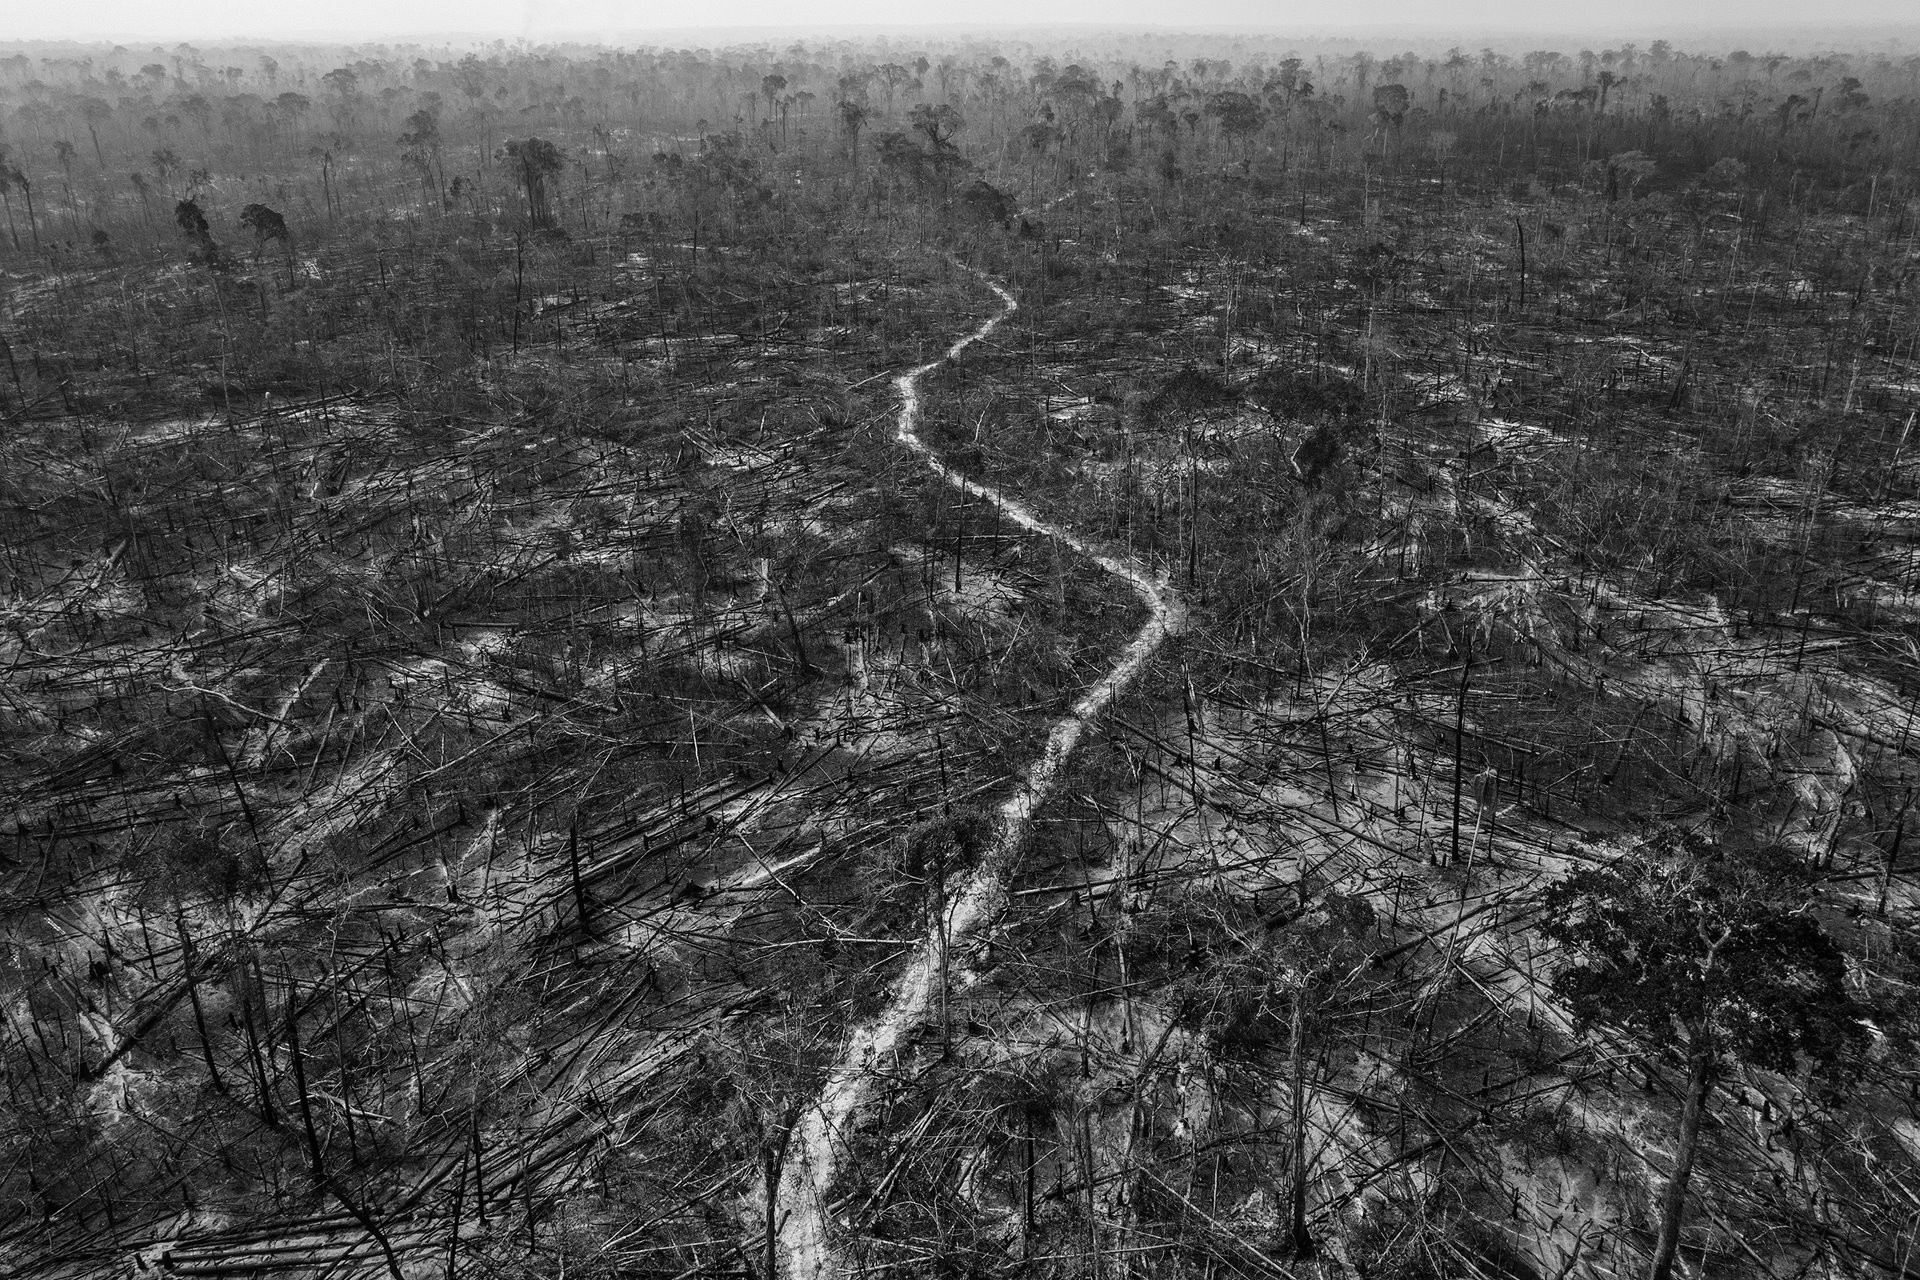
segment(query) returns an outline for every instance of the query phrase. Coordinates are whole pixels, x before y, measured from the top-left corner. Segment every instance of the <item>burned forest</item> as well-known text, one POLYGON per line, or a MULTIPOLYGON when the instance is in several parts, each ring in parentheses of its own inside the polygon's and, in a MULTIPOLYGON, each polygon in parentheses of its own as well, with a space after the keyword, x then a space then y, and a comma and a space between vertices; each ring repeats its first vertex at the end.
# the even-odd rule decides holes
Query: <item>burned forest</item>
POLYGON ((0 46, 0 1277, 529 1278, 849 1277, 1906 1280, 1920 1267, 1920 58, 1890 47, 1370 47, 1353 39, 1080 32, 804 39, 698 48, 536 42, 0 46))

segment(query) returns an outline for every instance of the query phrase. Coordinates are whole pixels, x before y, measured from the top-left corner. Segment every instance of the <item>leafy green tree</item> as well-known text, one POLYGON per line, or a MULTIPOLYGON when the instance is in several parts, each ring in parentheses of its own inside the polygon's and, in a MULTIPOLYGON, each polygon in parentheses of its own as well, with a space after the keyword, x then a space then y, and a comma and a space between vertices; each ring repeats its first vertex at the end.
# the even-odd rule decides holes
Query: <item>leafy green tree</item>
POLYGON ((564 160, 554 143, 535 137, 524 140, 510 140, 505 144, 503 155, 520 181, 526 198, 529 222, 536 227, 552 226, 553 219, 547 187, 548 179, 561 172, 564 160))
POLYGON ((1058 144, 1063 136, 1055 126, 1044 122, 1037 122, 1025 126, 1020 133, 1026 145, 1029 158, 1029 187, 1037 187, 1037 167, 1040 157, 1050 148, 1058 144))
POLYGON ((1545 935, 1571 948, 1578 958, 1555 975, 1553 990, 1570 1008, 1577 1029, 1608 1023, 1658 1043, 1677 1042, 1687 1065, 1687 1081, 1672 1170, 1665 1190, 1651 1280, 1670 1280, 1677 1251, 1685 1201, 1705 1111, 1716 1078, 1732 1062, 1786 1073, 1805 1063, 1829 1081, 1853 1075, 1868 1041, 1863 1008, 1847 991, 1845 955, 1815 918, 1812 876, 1789 852, 1774 848, 1735 852, 1693 836, 1666 836, 1604 867, 1580 870, 1551 887, 1544 897, 1545 935))
POLYGON ((1410 96, 1405 86, 1396 83, 1377 86, 1372 95, 1375 113, 1384 123, 1395 126, 1402 124, 1410 106, 1410 96))
POLYGON ((983 179, 977 179, 960 194, 961 204, 977 219, 984 223, 990 223, 1004 226, 1010 223, 1016 211, 1016 207, 1011 197, 983 179))
POLYGON ((1135 116, 1144 131, 1147 140, 1151 141, 1155 130, 1160 130, 1177 143, 1179 119, 1164 94, 1156 94, 1153 98, 1135 103, 1135 116))
POLYGON ((171 148, 163 147, 155 150, 151 153, 150 160, 155 173, 159 178, 163 189, 169 185, 172 175, 178 170, 180 163, 177 156, 171 148))
POLYGON ((11 181, 13 186, 21 192, 26 205, 31 237, 36 250, 40 247, 37 224, 37 217, 32 197, 32 183, 24 171, 16 165, 11 172, 11 181))
POLYGON ((924 178, 929 155, 906 134, 898 131, 889 131, 875 138, 875 147, 883 166, 894 174, 899 185, 917 184, 924 178))
POLYGON ((1210 96, 1206 105, 1207 114, 1215 118, 1230 144, 1235 141, 1245 144, 1262 128, 1266 120, 1265 113, 1249 95, 1238 91, 1221 91, 1210 96))
POLYGON ((929 146, 924 157, 927 166, 943 189, 952 171, 965 168, 966 162, 952 142, 953 135, 965 124, 959 111, 948 103, 933 105, 922 103, 915 106, 910 116, 912 130, 928 140, 929 146))
POLYGON ((960 111, 948 104, 934 105, 920 102, 913 109, 909 118, 912 129, 925 137, 936 152, 951 150, 953 136, 965 125, 960 111))
POLYGON ((1605 112, 1610 90, 1621 83, 1620 77, 1608 70, 1601 70, 1596 77, 1599 94, 1596 110, 1601 113, 1605 112))
MULTIPOLYGON (((849 95, 842 98, 836 103, 840 126, 848 141, 849 153, 856 172, 858 167, 859 137, 871 114, 871 109, 862 98, 849 95)), ((843 92, 847 86, 844 80, 842 84, 843 92)))
POLYGON ((893 109, 895 92, 912 78, 907 68, 899 64, 887 63, 877 69, 885 87, 887 115, 891 116, 893 109))
POLYGON ((413 112, 407 119, 408 131, 398 139, 404 148, 403 159, 417 171, 420 176, 423 188, 435 201, 439 202, 441 186, 440 161, 442 143, 438 120, 431 112, 423 109, 413 112))
POLYGON ((96 160, 102 170, 106 168, 103 152, 98 135, 98 126, 112 118, 113 107, 103 99, 95 96, 81 96, 75 101, 75 106, 87 129, 96 154, 96 160))
POLYGON ((243 208, 240 217, 240 224, 254 233, 256 242, 256 259, 259 250, 269 241, 277 240, 281 243, 287 264, 289 289, 293 284, 292 255, 290 234, 283 215, 267 206, 257 203, 250 203, 243 208))
POLYGON ((362 97, 358 85, 358 76, 350 68, 342 67, 326 73, 322 78, 322 83, 328 91, 329 99, 327 109, 333 117, 337 128, 343 132, 350 130, 355 122, 362 97))
POLYGON ((274 98, 271 111, 292 131, 296 130, 311 108, 311 100, 300 93, 290 91, 281 93, 274 98))
POLYGON ((210 234, 210 224, 195 199, 189 198, 177 202, 175 212, 176 224, 189 243, 204 254, 210 262, 217 254, 217 246, 210 234))
POLYGON ((144 174, 137 172, 129 174, 130 181, 141 201, 143 224, 150 226, 152 221, 151 208, 152 189, 144 174))

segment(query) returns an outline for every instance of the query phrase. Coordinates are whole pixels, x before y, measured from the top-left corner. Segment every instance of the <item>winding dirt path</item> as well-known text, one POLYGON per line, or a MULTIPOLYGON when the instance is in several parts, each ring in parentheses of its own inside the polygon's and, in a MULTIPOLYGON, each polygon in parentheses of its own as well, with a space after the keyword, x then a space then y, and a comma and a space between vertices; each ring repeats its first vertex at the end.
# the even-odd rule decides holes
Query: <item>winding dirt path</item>
POLYGON ((849 1124, 872 1094, 876 1071, 924 1024, 937 1004, 941 953, 997 917, 1006 903, 1006 879, 1033 818, 1052 791, 1059 773, 1086 729, 1136 677, 1169 636, 1185 625, 1184 606, 1166 579, 1140 560, 1103 551, 1069 530, 1041 518, 1024 505, 948 466, 920 437, 918 380, 987 336, 1018 308, 1014 297, 998 283, 987 280, 1003 309, 951 345, 941 357, 904 372, 894 380, 901 399, 895 437, 950 486, 994 503, 1004 517, 1030 531, 1056 539, 1131 586, 1148 608, 1150 617, 1103 678, 1086 691, 1049 732, 1043 753, 1024 770, 1013 793, 996 810, 993 840, 958 892, 950 895, 946 920, 933 924, 908 961, 892 1000, 877 1018, 855 1029, 816 1100, 799 1116, 790 1136, 777 1196, 785 1219, 779 1225, 778 1242, 788 1280, 814 1280, 843 1273, 830 1238, 828 1198, 838 1175, 849 1124))

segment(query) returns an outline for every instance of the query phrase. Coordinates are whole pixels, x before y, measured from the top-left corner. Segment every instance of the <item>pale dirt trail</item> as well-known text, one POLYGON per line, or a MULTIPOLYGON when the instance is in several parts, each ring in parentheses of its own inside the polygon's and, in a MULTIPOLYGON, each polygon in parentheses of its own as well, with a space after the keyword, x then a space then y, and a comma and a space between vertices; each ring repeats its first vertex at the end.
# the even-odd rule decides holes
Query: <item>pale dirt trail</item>
POLYGON ((788 1280, 812 1280, 846 1273, 830 1241, 827 1198, 838 1175, 848 1125, 871 1094, 876 1072, 927 1020, 937 1003, 941 953, 1000 915, 1006 900, 1005 880, 1034 815, 1048 797, 1062 768, 1086 729, 1136 677, 1169 636, 1184 624, 1184 608, 1167 580, 1136 559, 1105 552, 989 486, 969 479, 945 464, 917 433, 919 414, 918 380, 989 334, 1018 308, 1014 297, 998 284, 988 281, 1004 308, 947 349, 943 356, 896 377, 901 400, 895 436, 950 486, 994 503, 1005 517, 1029 531, 1056 539, 1133 587, 1151 614, 1105 677, 1087 690, 1049 732, 1043 753, 1024 770, 1014 791, 996 810, 993 839, 976 867, 951 899, 944 923, 932 926, 909 958, 890 1003, 876 1019, 856 1028, 817 1098, 795 1122, 781 1175, 778 1198, 783 1218, 777 1235, 788 1280))

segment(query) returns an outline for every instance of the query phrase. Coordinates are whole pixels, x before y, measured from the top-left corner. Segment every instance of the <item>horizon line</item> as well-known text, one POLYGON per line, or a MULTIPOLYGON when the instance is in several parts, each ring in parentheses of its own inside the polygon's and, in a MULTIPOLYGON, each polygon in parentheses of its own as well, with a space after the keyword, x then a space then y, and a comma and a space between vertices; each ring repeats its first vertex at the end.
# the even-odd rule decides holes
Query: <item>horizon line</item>
POLYGON ((1340 40, 1456 36, 1485 40, 1563 36, 1657 39, 1714 37, 1750 41, 1762 38, 1830 38, 1839 34, 1883 40, 1920 39, 1920 19, 1904 21, 1841 18, 1818 22, 1762 23, 1737 29, 1709 23, 1666 22, 1625 31, 1613 25, 1476 24, 1452 22, 1373 22, 1332 25, 1317 23, 1215 23, 1199 24, 1082 22, 976 23, 945 21, 869 23, 721 23, 665 27, 563 26, 532 31, 507 29, 359 31, 321 27, 270 34, 249 32, 218 34, 122 30, 0 39, 0 48, 66 44, 124 44, 158 40, 233 44, 510 42, 534 45, 549 44, 680 43, 697 37, 701 43, 814 37, 955 36, 1027 37, 1052 33, 1128 35, 1265 37, 1340 40))

